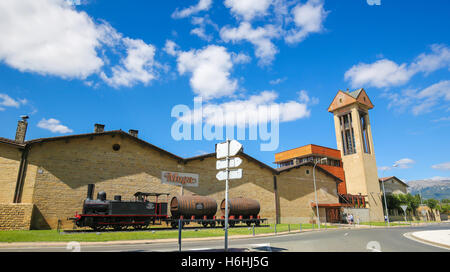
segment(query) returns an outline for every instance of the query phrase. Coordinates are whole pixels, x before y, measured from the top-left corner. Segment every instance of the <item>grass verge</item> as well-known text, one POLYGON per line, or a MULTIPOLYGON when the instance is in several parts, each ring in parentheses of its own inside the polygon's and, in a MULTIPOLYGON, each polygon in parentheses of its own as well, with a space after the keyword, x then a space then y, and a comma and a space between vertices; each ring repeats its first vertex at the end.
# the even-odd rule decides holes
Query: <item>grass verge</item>
MULTIPOLYGON (((59 233, 55 230, 33 230, 11 231, 0 231, 0 242, 67 242, 71 241, 84 242, 99 242, 125 240, 142 240, 163 239, 178 238, 178 230, 165 230, 151 229, 143 231, 122 231, 114 232, 110 231, 104 232, 61 232, 59 233)), ((190 225, 188 229, 183 229, 182 238, 192 238, 215 237, 219 237, 224 235, 224 230, 221 228, 192 228, 190 225)), ((229 228, 229 236, 242 235, 252 235, 254 230, 250 227, 229 228)), ((276 229, 277 233, 283 232, 300 230, 300 224, 277 224, 276 229)), ((275 227, 273 224, 255 228, 255 235, 271 233, 275 233, 275 227)), ((302 230, 313 228, 312 224, 301 224, 302 230)), ((337 227, 328 225, 327 228, 335 228, 337 227)), ((317 229, 317 224, 313 227, 317 229)), ((321 229, 325 229, 324 224, 321 229)))

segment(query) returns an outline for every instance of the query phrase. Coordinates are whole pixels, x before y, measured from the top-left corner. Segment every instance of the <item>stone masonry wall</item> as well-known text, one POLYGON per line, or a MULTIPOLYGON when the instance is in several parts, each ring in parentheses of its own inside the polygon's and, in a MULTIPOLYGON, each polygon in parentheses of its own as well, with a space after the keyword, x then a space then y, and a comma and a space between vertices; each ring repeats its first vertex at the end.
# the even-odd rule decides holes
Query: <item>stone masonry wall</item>
MULTIPOLYGON (((280 217, 281 223, 309 223, 315 216, 315 210, 311 205, 315 200, 313 177, 313 166, 304 166, 297 169, 293 169, 287 172, 283 172, 277 177, 280 202, 280 217)), ((320 171, 316 168, 315 174, 318 199, 319 204, 334 204, 339 203, 337 192, 337 183, 333 178, 320 171)), ((320 208, 319 211, 321 222, 325 222, 326 216, 324 208, 320 208)))
POLYGON ((17 179, 21 157, 21 151, 16 147, 11 146, 3 144, 0 147, 0 203, 12 203, 13 201, 14 195, 17 179))
POLYGON ((29 230, 30 228, 31 221, 33 209, 34 204, 0 204, 0 230, 29 230))

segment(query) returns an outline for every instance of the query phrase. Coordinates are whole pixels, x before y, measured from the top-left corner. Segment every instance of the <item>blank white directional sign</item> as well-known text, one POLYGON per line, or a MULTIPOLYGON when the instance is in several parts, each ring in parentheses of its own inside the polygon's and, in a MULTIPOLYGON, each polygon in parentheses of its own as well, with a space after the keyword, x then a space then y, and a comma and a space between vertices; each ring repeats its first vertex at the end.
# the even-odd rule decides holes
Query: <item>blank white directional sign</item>
POLYGON ((231 157, 234 156, 242 150, 242 144, 235 140, 231 140, 231 141, 224 142, 222 143, 216 144, 216 158, 218 159, 222 159, 227 157, 227 156, 231 157), (228 144, 229 142, 229 146, 228 148, 228 144), (228 152, 229 149, 229 154, 228 152))
MULTIPOLYGON (((233 168, 237 167, 242 163, 242 159, 238 157, 234 157, 229 159, 229 168, 233 168)), ((227 165, 227 160, 225 159, 221 160, 216 161, 216 169, 218 170, 222 169, 226 169, 227 165)))
POLYGON ((400 206, 403 210, 405 212, 408 206, 406 205, 400 205, 400 206))
MULTIPOLYGON (((229 170, 229 174, 228 179, 241 179, 242 177, 242 169, 236 169, 234 170, 229 170)), ((216 176, 217 179, 221 181, 222 180, 226 180, 227 176, 227 171, 225 170, 223 170, 219 172, 218 173, 216 176)))

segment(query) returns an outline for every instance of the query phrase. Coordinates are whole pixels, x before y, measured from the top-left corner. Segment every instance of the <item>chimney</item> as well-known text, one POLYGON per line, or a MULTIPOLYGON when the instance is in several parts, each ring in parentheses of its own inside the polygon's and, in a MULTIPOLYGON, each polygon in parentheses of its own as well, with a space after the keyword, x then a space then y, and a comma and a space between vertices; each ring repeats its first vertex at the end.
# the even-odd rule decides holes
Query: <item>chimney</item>
POLYGON ((95 124, 94 127, 94 132, 96 133, 100 133, 104 132, 104 129, 105 125, 101 124, 95 124))
POLYGON ((138 130, 130 129, 129 132, 129 134, 137 138, 138 136, 138 130))
POLYGON ((15 139, 16 142, 23 143, 25 142, 25 138, 27 129, 27 124, 28 126, 27 119, 30 117, 28 116, 24 115, 20 117, 23 119, 18 121, 18 122, 15 139))

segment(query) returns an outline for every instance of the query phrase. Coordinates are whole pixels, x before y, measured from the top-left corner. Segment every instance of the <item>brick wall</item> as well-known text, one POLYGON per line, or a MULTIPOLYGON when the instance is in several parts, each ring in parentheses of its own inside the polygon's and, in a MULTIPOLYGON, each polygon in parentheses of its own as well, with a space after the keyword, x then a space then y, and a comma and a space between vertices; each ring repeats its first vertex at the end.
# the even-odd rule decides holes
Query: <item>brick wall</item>
POLYGON ((34 204, 24 204, 0 204, 0 230, 29 230, 30 228, 31 221, 33 209, 34 204))

